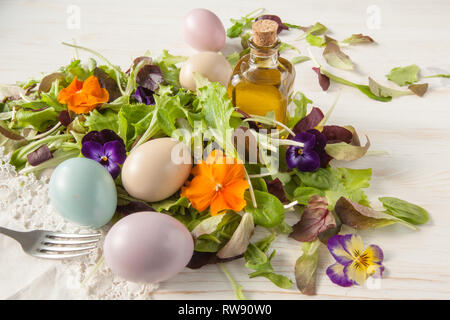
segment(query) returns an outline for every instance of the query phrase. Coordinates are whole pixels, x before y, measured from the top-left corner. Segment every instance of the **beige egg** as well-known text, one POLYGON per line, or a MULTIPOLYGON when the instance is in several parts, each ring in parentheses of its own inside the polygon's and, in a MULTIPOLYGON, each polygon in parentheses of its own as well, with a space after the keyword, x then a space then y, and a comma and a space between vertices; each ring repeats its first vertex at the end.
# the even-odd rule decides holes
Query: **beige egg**
POLYGON ((151 202, 157 202, 165 199, 177 192, 187 179, 190 173, 192 166, 192 160, 190 152, 186 145, 178 141, 171 138, 159 138, 147 142, 141 145, 131 152, 124 163, 121 176, 123 185, 128 193, 135 198, 151 202))
POLYGON ((182 66, 180 72, 179 79, 181 86, 192 91, 196 90, 196 87, 194 79, 194 72, 198 72, 212 82, 220 82, 223 86, 227 86, 232 73, 232 70, 230 64, 222 54, 215 52, 200 52, 189 57, 189 58, 182 66))

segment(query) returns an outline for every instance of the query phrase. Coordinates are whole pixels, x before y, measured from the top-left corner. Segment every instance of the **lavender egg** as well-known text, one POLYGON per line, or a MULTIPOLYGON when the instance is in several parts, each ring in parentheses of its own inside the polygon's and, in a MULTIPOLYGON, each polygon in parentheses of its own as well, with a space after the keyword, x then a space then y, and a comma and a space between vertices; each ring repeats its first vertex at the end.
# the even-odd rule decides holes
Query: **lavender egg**
POLYGON ((186 227, 176 219, 166 214, 148 211, 144 211, 131 214, 118 221, 109 231, 104 241, 104 254, 105 262, 114 273, 128 281, 144 283, 156 283, 164 281, 176 275, 187 265, 193 255, 194 245, 193 238, 186 227))
POLYGON ((199 51, 219 51, 224 47, 226 39, 226 35, 224 27, 220 20, 212 11, 202 8, 197 8, 188 12, 185 17, 183 23, 183 28, 182 28, 185 41, 193 48, 199 51))

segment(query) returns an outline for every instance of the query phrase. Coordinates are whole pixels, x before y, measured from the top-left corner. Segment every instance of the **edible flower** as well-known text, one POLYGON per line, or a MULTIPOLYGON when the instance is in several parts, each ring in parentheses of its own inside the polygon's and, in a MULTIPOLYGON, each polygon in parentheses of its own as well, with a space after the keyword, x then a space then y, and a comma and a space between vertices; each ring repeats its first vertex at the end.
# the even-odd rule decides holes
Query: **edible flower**
POLYGON ((148 105, 153 105, 155 104, 155 100, 153 95, 154 93, 154 91, 153 91, 141 86, 138 86, 134 95, 134 97, 137 102, 142 103, 148 105))
POLYGON ((107 90, 101 87, 97 77, 91 76, 84 81, 78 81, 76 76, 69 86, 61 90, 58 96, 58 103, 67 104, 69 110, 71 110, 78 114, 83 114, 91 111, 101 104, 108 102, 109 98, 109 94, 107 90))
POLYGON ((299 132, 292 140, 303 143, 304 147, 294 146, 289 146, 286 153, 286 163, 290 169, 296 168, 301 171, 312 172, 316 170, 320 167, 322 162, 328 164, 327 160, 327 156, 324 149, 326 144, 326 138, 322 133, 315 129, 312 129, 305 132, 299 132))
POLYGON ((181 196, 188 198, 192 204, 194 208, 201 212, 210 207, 210 213, 213 216, 224 210, 230 209, 234 211, 240 211, 247 205, 244 196, 245 190, 249 188, 249 184, 245 179, 245 173, 243 164, 237 159, 225 156, 220 150, 213 150, 209 155, 206 160, 199 163, 193 168, 192 173, 194 177, 187 186, 182 188, 181 196))
POLYGON ((337 262, 327 268, 326 273, 332 282, 340 286, 347 287, 351 286, 355 284, 363 285, 368 276, 381 276, 385 268, 382 264, 383 258, 383 252, 380 247, 374 245, 370 245, 363 251, 363 243, 361 237, 355 234, 348 234, 346 235, 336 235, 328 240, 327 245, 328 249, 337 262))
POLYGON ((114 131, 107 129, 99 131, 91 131, 84 136, 82 140, 82 145, 81 152, 85 157, 96 161, 105 167, 114 179, 117 178, 121 170, 120 165, 124 163, 126 158, 126 149, 123 141, 114 131))

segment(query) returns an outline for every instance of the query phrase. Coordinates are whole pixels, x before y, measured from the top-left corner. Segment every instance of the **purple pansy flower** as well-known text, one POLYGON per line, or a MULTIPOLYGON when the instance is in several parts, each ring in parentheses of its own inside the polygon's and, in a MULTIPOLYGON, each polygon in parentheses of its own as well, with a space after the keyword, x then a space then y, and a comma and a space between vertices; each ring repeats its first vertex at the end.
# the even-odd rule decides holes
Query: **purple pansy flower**
POLYGON ((134 98, 137 102, 146 104, 147 105, 153 105, 155 104, 155 100, 153 95, 154 93, 153 91, 144 87, 140 86, 139 87, 138 86, 134 95, 134 98))
POLYGON ((381 277, 384 270, 382 263, 383 259, 383 252, 381 248, 375 245, 369 245, 364 251, 363 243, 361 237, 355 234, 349 234, 345 235, 336 235, 329 239, 327 245, 330 252, 337 262, 327 268, 326 273, 332 282, 343 287, 348 287, 356 284, 363 285, 368 276, 381 277))
POLYGON ((295 141, 304 143, 304 147, 294 146, 289 146, 286 153, 286 163, 290 169, 296 168, 301 171, 312 172, 318 169, 321 165, 322 159, 325 161, 326 154, 324 149, 326 144, 326 138, 320 131, 313 129, 305 132, 300 132, 292 139, 295 141))
POLYGON ((123 141, 114 131, 107 129, 99 131, 92 131, 83 136, 81 152, 85 157, 96 161, 105 167, 114 179, 117 178, 120 173, 121 169, 119 165, 124 163, 126 156, 126 149, 123 141))

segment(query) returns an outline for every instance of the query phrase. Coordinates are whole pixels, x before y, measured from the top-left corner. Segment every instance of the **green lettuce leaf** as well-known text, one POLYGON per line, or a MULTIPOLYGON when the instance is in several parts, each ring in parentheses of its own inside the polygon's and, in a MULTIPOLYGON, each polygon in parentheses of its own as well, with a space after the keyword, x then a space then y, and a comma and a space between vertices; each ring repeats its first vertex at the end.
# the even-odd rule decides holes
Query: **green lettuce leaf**
POLYGON ((95 130, 100 131, 104 129, 109 129, 117 132, 119 127, 117 113, 113 111, 108 109, 101 113, 96 109, 95 109, 89 113, 90 114, 85 116, 86 119, 84 123, 85 126, 89 127, 89 131, 95 130))
POLYGON ((419 225, 427 223, 429 219, 429 215, 427 211, 421 207, 406 201, 402 200, 398 198, 390 197, 381 197, 378 198, 385 208, 387 213, 393 216, 415 225, 419 225))
POLYGON ((287 126, 292 129, 298 122, 306 116, 307 112, 307 105, 313 103, 313 101, 309 99, 301 92, 296 92, 293 96, 292 101, 295 105, 294 114, 292 115, 288 112, 288 117, 287 126))
POLYGON ((307 34, 305 39, 310 45, 318 47, 322 47, 326 45, 326 41, 324 37, 313 35, 315 34, 307 34))
POLYGON ((374 43, 374 40, 369 36, 364 35, 360 33, 361 34, 351 34, 353 35, 343 40, 342 43, 345 43, 350 45, 359 44, 370 43, 374 43))
POLYGON ((411 91, 403 91, 397 90, 383 86, 374 81, 370 76, 369 78, 369 87, 371 92, 378 97, 388 98, 390 97, 392 98, 406 95, 410 95, 414 93, 411 91))
POLYGON ((386 75, 387 78, 392 81, 396 83, 397 85, 402 86, 410 84, 412 84, 418 81, 418 78, 419 68, 417 65, 413 64, 405 67, 397 67, 392 69, 389 74, 386 75))
POLYGON ((363 85, 354 83, 332 74, 326 70, 322 68, 320 68, 320 72, 331 80, 348 86, 356 88, 362 92, 364 94, 370 98, 379 101, 383 102, 387 102, 392 100, 392 97, 381 97, 376 95, 372 93, 369 86, 367 85, 363 85))
POLYGON ((58 114, 52 106, 43 110, 38 111, 22 109, 17 110, 15 116, 16 122, 14 123, 14 127, 24 128, 30 125, 35 129, 40 132, 47 130, 50 126, 54 126, 58 121, 58 114))
POLYGON ((331 41, 327 43, 325 48, 323 52, 323 56, 329 65, 342 70, 353 70, 354 68, 353 62, 351 60, 348 55, 347 55, 341 51, 339 46, 336 41, 331 41))
POLYGON ((293 65, 301 63, 306 61, 311 60, 311 58, 307 56, 296 56, 291 59, 291 62, 293 65))
POLYGON ((275 254, 275 249, 269 256, 266 254, 271 244, 275 238, 275 234, 273 233, 269 236, 261 240, 254 244, 250 243, 244 255, 246 262, 246 267, 256 271, 248 275, 250 278, 259 277, 261 276, 266 278, 276 285, 281 288, 287 289, 291 288, 293 284, 290 279, 282 275, 274 273, 274 270, 270 262, 275 254))
POLYGON ((321 243, 317 240, 311 242, 307 242, 303 243, 302 248, 302 254, 297 260, 295 266, 295 275, 297 287, 303 294, 308 295, 314 295, 316 292, 316 277, 318 262, 318 249, 321 243))
POLYGON ((255 224, 260 225, 267 228, 271 228, 275 227, 279 225, 283 222, 285 216, 285 212, 284 207, 280 200, 272 194, 258 190, 254 190, 255 197, 257 202, 258 206, 257 208, 253 207, 252 201, 249 197, 248 193, 246 193, 247 207, 246 205, 245 211, 252 213, 254 220, 255 224))

